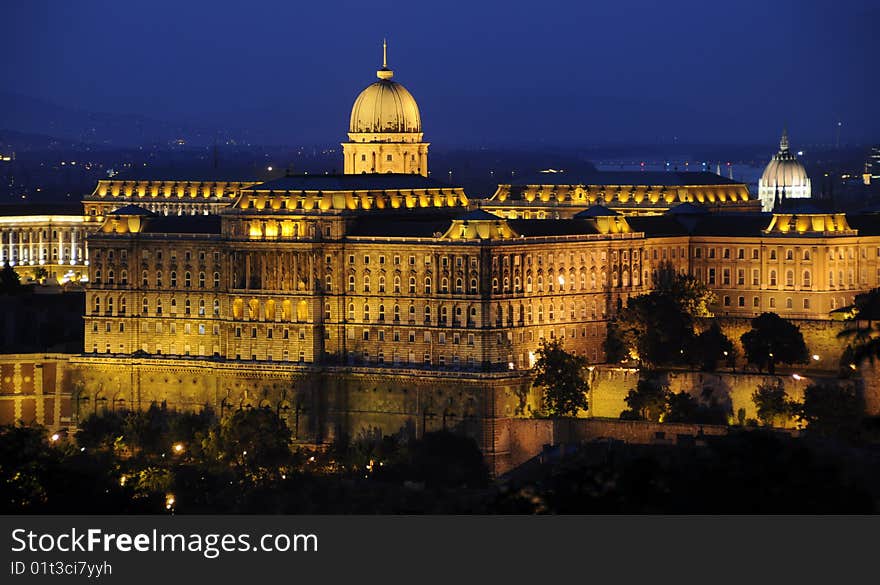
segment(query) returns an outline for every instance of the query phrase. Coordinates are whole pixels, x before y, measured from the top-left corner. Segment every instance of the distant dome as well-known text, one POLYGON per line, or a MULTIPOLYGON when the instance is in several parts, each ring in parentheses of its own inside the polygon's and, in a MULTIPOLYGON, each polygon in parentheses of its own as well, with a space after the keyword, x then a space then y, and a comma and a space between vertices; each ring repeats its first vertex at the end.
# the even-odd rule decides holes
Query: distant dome
POLYGON ((759 196, 764 211, 771 211, 777 199, 807 198, 811 196, 810 180, 803 165, 790 150, 787 132, 783 131, 779 150, 773 157, 765 169, 759 182, 759 196))
POLYGON ((393 72, 384 67, 377 72, 378 80, 363 90, 354 102, 351 114, 349 133, 422 133, 420 113, 416 101, 405 87, 391 79, 393 72))

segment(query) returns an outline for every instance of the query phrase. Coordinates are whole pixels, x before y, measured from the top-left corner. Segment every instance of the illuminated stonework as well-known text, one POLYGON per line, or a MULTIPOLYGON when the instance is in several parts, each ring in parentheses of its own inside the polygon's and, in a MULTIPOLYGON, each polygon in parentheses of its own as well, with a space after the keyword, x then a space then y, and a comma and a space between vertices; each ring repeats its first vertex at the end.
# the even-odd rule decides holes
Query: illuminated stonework
POLYGON ((481 206, 486 210, 511 219, 562 219, 569 218, 594 205, 600 205, 627 215, 660 214, 681 203, 693 203, 728 211, 754 211, 758 210, 757 201, 750 199, 747 186, 711 173, 633 172, 599 172, 583 177, 573 177, 557 172, 543 172, 514 184, 501 184, 491 198, 481 206))
POLYGON ((83 216, 71 209, 39 206, 15 206, 15 215, 0 215, 0 266, 8 263, 14 267, 19 275, 27 281, 44 279, 61 284, 71 281, 77 282, 87 275, 88 253, 86 246, 86 236, 90 231, 83 216))

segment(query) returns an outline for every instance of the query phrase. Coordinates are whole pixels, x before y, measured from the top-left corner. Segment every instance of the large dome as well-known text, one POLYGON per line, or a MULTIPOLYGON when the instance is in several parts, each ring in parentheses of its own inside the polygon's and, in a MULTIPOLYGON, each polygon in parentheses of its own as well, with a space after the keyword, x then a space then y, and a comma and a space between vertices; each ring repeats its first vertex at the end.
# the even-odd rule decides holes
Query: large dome
POLYGON ((420 114, 416 101, 405 87, 391 79, 391 71, 383 67, 378 73, 380 79, 363 90, 354 102, 351 114, 349 133, 422 133, 420 114))

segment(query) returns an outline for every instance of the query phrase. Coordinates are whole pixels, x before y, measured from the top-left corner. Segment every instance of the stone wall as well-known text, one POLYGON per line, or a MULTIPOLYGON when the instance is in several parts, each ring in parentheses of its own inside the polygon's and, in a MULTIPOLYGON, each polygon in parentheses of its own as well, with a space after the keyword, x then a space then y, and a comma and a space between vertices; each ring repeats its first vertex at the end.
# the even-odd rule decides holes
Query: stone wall
MULTIPOLYGON (((836 337, 843 328, 843 321, 799 319, 791 319, 792 323, 799 327, 810 354, 818 356, 818 360, 810 360, 809 364, 804 365, 802 369, 836 372, 839 367, 840 359, 846 344, 836 337)), ((740 339, 742 335, 751 329, 751 319, 745 318, 719 317, 718 321, 725 335, 734 342, 738 354, 737 367, 741 369, 746 368, 745 355, 740 339)), ((785 318, 784 313, 779 314, 785 318)))
POLYGON ((69 365, 69 355, 61 354, 0 354, 0 424, 4 425, 21 423, 42 425, 53 431, 64 429, 73 424, 73 406, 71 400, 71 390, 76 373, 69 365))
POLYGON ((671 423, 654 423, 642 421, 626 421, 607 419, 571 418, 563 419, 515 419, 510 418, 497 420, 495 425, 505 428, 506 448, 509 456, 497 462, 494 471, 496 475, 501 475, 541 454, 545 447, 553 445, 575 444, 583 442, 604 439, 612 439, 634 444, 674 444, 681 441, 683 437, 717 436, 729 433, 729 427, 724 426, 671 423))

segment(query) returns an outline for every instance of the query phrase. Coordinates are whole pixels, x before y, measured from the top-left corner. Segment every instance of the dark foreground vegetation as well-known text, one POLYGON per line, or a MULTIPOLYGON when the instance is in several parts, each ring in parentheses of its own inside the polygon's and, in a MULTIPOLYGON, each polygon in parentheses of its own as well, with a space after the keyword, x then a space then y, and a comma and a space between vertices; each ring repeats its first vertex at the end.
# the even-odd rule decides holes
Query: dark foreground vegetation
POLYGON ((528 463, 509 476, 492 480, 474 441, 446 432, 428 433, 418 441, 366 432, 319 449, 291 445, 285 422, 269 409, 243 410, 220 423, 209 409, 200 414, 183 414, 155 406, 144 412, 105 413, 84 419, 76 437, 48 436, 43 428, 16 426, 0 427, 0 512, 25 514, 286 513, 740 513, 876 513, 880 508, 880 455, 873 440, 879 433, 875 419, 863 419, 860 432, 838 436, 808 431, 800 438, 766 429, 733 429, 728 436, 701 439, 685 445, 629 445, 611 441, 565 446, 528 463))

